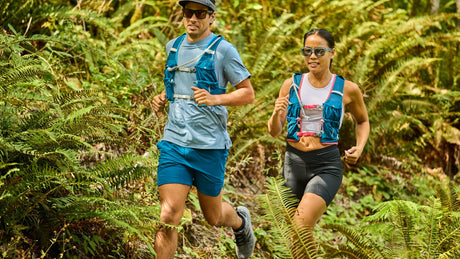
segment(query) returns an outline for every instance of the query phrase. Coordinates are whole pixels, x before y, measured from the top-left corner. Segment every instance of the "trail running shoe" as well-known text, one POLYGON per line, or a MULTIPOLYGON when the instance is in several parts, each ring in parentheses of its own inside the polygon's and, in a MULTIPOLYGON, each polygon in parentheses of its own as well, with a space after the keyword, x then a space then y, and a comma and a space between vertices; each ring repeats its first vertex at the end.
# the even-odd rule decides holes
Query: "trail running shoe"
POLYGON ((238 231, 234 231, 235 237, 237 259, 245 259, 250 258, 253 252, 255 245, 255 238, 251 222, 251 216, 249 211, 245 206, 240 206, 236 208, 237 214, 243 219, 244 223, 244 228, 238 231))

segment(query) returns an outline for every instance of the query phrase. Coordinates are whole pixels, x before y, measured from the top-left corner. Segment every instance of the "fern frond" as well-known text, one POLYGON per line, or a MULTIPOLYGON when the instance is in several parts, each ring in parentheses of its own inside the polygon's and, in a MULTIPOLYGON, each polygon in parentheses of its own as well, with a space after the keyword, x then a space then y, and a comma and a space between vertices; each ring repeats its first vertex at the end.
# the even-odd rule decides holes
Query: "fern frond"
POLYGON ((307 23, 311 19, 308 15, 297 20, 293 24, 285 22, 295 17, 293 14, 286 13, 281 15, 277 20, 273 22, 273 27, 266 33, 264 38, 261 39, 262 43, 259 49, 266 50, 258 54, 255 60, 251 70, 256 76, 262 74, 262 72, 267 71, 267 66, 279 52, 279 49, 290 39, 292 34, 307 23))
POLYGON ((274 178, 272 177, 267 179, 267 190, 266 194, 262 196, 261 202, 264 209, 267 211, 264 217, 273 224, 274 240, 275 243, 273 248, 276 249, 276 252, 284 256, 290 255, 293 258, 297 258, 305 256, 308 258, 316 258, 317 254, 315 245, 312 241, 312 230, 305 227, 295 225, 294 218, 293 218, 299 201, 298 200, 288 187, 284 186, 285 181, 280 178, 274 178))
POLYGON ((118 158, 110 159, 98 165, 98 166, 91 170, 94 175, 98 177, 106 180, 111 188, 119 188, 134 180, 142 178, 150 175, 153 170, 151 167, 152 159, 140 158, 131 154, 124 154, 118 158))
POLYGON ((159 222, 157 216, 157 211, 150 207, 145 207, 134 205, 124 205, 120 199, 112 201, 102 197, 87 197, 69 196, 67 197, 60 197, 52 200, 52 203, 57 207, 63 211, 64 215, 67 215, 67 219, 71 221, 77 221, 86 218, 99 218, 111 223, 116 227, 125 229, 128 233, 137 235, 140 239, 144 241, 149 248, 150 252, 154 254, 153 247, 149 244, 153 243, 151 239, 153 233, 157 231, 159 226, 159 222))
POLYGON ((440 198, 440 201, 443 207, 450 209, 448 210, 453 212, 456 211, 460 211, 460 199, 453 183, 450 183, 447 187, 449 188, 437 188, 437 193, 440 198))
POLYGON ((7 71, 3 71, 2 75, 0 75, 0 88, 4 92, 7 87, 11 87, 18 83, 23 82, 36 80, 36 76, 45 73, 46 70, 43 67, 37 60, 30 60, 26 63, 20 62, 14 63, 17 58, 13 58, 11 62, 13 61, 14 69, 8 69, 7 71))
MULTIPOLYGON (((376 220, 390 223, 384 225, 386 230, 396 235, 395 238, 401 237, 404 245, 404 251, 409 255, 414 255, 422 253, 432 257, 437 257, 454 247, 458 246, 458 242, 460 235, 459 231, 460 227, 459 215, 445 210, 439 199, 433 197, 429 200, 430 206, 419 205, 409 201, 389 201, 378 205, 374 214, 365 218, 364 222, 370 222, 376 220)), ((382 227, 380 231, 385 231, 382 227)))
POLYGON ((355 258, 377 258, 382 259, 388 257, 384 256, 383 249, 367 237, 367 233, 360 233, 350 227, 338 224, 325 224, 323 227, 327 229, 332 229, 338 231, 346 237, 347 241, 351 243, 353 247, 346 246, 342 246, 339 250, 335 251, 336 255, 341 255, 355 256, 355 258))
POLYGON ((371 257, 367 254, 361 250, 353 247, 341 245, 337 248, 329 248, 328 253, 328 258, 345 258, 366 259, 372 259, 377 257, 371 257))

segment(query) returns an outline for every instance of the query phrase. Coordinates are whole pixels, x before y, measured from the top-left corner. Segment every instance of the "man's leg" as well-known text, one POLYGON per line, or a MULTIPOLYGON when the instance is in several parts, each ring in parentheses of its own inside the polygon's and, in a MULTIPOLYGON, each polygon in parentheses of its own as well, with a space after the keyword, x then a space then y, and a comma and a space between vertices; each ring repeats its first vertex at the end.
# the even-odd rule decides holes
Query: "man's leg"
POLYGON ((222 201, 222 191, 218 196, 214 197, 203 194, 200 192, 198 192, 199 199, 201 208, 203 212, 205 218, 210 225, 215 226, 220 226, 231 227, 235 230, 239 228, 242 224, 242 219, 238 215, 235 209, 231 205, 227 203, 222 201))
MULTIPOLYGON (((163 223, 174 226, 179 226, 185 207, 186 200, 191 187, 187 185, 179 184, 164 184, 159 187, 159 192, 161 203, 160 221, 163 223)), ((177 229, 164 226, 157 232, 155 240, 154 247, 158 259, 168 259, 173 258, 177 248, 178 236, 177 229)))
POLYGON ((246 208, 241 206, 235 209, 229 204, 222 201, 222 190, 221 193, 216 197, 209 196, 199 192, 200 205, 204 215, 209 224, 216 226, 220 226, 231 227, 235 233, 236 245, 237 258, 249 258, 253 252, 255 245, 255 236, 252 228, 250 212, 246 208))

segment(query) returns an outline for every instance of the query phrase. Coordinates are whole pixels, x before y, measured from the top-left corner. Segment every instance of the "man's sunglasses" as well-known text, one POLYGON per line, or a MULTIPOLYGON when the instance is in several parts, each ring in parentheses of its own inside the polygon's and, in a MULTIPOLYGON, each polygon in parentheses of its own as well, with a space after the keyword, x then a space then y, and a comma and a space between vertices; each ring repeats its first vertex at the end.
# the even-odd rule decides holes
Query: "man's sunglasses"
POLYGON ((324 56, 326 53, 326 51, 331 51, 334 49, 330 48, 318 47, 313 49, 310 47, 304 47, 300 49, 303 56, 310 57, 314 51, 316 57, 319 57, 317 58, 324 56))
POLYGON ((182 9, 183 13, 183 17, 188 18, 192 18, 192 17, 195 13, 196 18, 201 19, 202 19, 206 18, 206 14, 211 14, 214 12, 210 10, 195 10, 184 8, 182 9))

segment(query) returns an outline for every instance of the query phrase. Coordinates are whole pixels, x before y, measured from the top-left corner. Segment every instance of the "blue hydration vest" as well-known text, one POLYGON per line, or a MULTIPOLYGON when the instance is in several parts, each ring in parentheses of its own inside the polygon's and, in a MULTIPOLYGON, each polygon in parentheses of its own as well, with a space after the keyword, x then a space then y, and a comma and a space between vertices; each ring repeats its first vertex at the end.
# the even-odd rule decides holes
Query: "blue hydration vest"
POLYGON ((194 82, 195 86, 201 89, 205 89, 212 94, 223 94, 226 92, 226 88, 219 87, 219 83, 215 74, 214 59, 214 55, 217 48, 223 37, 219 35, 217 35, 212 39, 203 53, 199 56, 199 60, 194 68, 184 68, 183 66, 192 62, 196 59, 181 65, 177 66, 177 54, 180 46, 187 34, 183 34, 176 39, 171 49, 170 49, 165 67, 165 71, 163 80, 165 85, 166 95, 167 99, 172 103, 174 100, 175 71, 180 71, 192 73, 196 73, 196 82, 194 82))
MULTIPOLYGON (((323 117, 321 129, 321 144, 337 144, 343 105, 342 99, 343 95, 343 90, 345 79, 341 76, 336 76, 332 91, 329 97, 323 105, 323 117)), ((298 96, 300 88, 299 87, 302 77, 302 73, 296 73, 293 75, 293 79, 289 94, 289 99, 290 103, 287 110, 287 139, 293 141, 299 141, 299 137, 297 133, 299 133, 301 128, 300 122, 301 116, 301 104, 298 96)))

